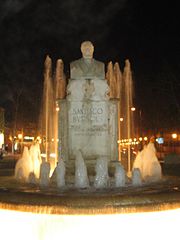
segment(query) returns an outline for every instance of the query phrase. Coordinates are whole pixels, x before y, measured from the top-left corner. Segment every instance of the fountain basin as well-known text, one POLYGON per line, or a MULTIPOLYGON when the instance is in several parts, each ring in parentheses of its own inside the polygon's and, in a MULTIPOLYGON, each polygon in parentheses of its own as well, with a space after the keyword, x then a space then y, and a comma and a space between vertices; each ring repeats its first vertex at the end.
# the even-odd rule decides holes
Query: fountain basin
POLYGON ((74 215, 86 214, 90 215, 101 214, 133 213, 159 211, 170 209, 175 209, 180 208, 180 178, 176 177, 172 177, 164 178, 161 182, 148 184, 145 184, 139 187, 134 187, 130 185, 125 187, 119 188, 96 189, 92 187, 88 189, 76 189, 72 187, 66 188, 59 190, 54 186, 51 186, 47 188, 40 188, 36 186, 25 184, 20 184, 15 181, 13 177, 1 177, 0 192, 0 209, 8 209, 12 210, 48 214, 67 214, 74 215))
POLYGON ((1 236, 8 240, 13 239, 26 240, 44 240, 69 239, 80 240, 86 238, 87 240, 98 239, 107 239, 120 237, 124 239, 152 240, 157 238, 162 239, 176 239, 178 235, 180 216, 180 178, 167 178, 158 183, 148 184, 137 187, 127 186, 123 188, 114 188, 97 190, 92 188, 88 189, 83 189, 67 188, 58 191, 53 185, 44 190, 38 187, 25 184, 20 184, 11 177, 1 177, 0 182, 0 216, 1 236))

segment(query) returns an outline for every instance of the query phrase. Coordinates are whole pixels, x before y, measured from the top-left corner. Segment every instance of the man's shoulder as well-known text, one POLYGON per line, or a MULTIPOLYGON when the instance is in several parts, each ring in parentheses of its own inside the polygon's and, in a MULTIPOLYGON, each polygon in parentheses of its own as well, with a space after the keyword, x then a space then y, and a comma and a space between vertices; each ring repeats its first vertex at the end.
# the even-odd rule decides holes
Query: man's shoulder
POLYGON ((94 59, 94 61, 95 65, 102 66, 104 66, 104 63, 100 61, 94 59))
POLYGON ((75 60, 70 63, 70 66, 74 66, 78 65, 82 62, 82 58, 75 60))
MULTIPOLYGON (((80 64, 84 62, 84 59, 82 58, 75 60, 70 63, 70 65, 71 65, 75 66, 80 64)), ((94 64, 101 66, 99 65, 103 66, 104 64, 104 63, 93 58, 93 60, 94 64)))

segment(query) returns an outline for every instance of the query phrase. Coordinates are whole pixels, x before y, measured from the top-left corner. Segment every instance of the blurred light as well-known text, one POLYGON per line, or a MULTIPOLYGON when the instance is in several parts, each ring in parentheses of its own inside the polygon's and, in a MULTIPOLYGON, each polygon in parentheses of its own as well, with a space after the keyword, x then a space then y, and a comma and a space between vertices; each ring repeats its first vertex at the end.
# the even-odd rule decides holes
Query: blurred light
POLYGON ((37 140, 41 140, 41 137, 39 136, 37 136, 37 140))
POLYGON ((54 153, 50 153, 50 157, 55 158, 56 158, 56 154, 54 153))
POLYGON ((22 134, 18 134, 18 138, 20 141, 23 137, 23 135, 22 134))
POLYGON ((149 139, 146 137, 144 137, 144 141, 147 141, 149 139))
POLYGON ((40 136, 37 136, 36 140, 41 144, 42 142, 42 140, 40 136))
POLYGON ((12 139, 12 136, 9 136, 9 140, 12 141, 13 137, 12 139))
POLYGON ((2 146, 4 143, 4 134, 2 133, 0 133, 0 148, 2 148, 2 146))
POLYGON ((120 121, 122 122, 124 120, 121 116, 120 121))
POLYGON ((164 142, 164 138, 160 137, 155 140, 159 143, 157 144, 163 144, 164 142))
POLYGON ((173 139, 177 139, 177 134, 175 133, 173 133, 172 136, 173 139))
POLYGON ((116 141, 118 142, 118 144, 122 142, 120 140, 116 141))
POLYGON ((18 143, 16 142, 15 141, 14 148, 15 151, 18 150, 18 143))
POLYGON ((60 109, 58 103, 56 103, 56 111, 58 112, 60 109))
POLYGON ((139 141, 142 141, 142 137, 141 138, 140 136, 139 141))
POLYGON ((131 107, 131 111, 135 111, 137 109, 135 107, 131 107))
POLYGON ((33 142, 34 138, 35 137, 28 136, 24 136, 24 140, 32 140, 33 142))

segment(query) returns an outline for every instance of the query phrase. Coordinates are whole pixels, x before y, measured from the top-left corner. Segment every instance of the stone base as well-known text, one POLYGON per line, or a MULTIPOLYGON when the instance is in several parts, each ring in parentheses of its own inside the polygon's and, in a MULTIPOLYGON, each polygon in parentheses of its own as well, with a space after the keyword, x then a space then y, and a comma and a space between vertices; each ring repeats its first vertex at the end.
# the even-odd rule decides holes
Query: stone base
MULTIPOLYGON (((71 161, 66 162, 65 166, 66 168, 65 181, 67 185, 74 185, 75 171, 75 161, 73 160, 69 160, 71 161)), ((95 176, 96 176, 96 160, 92 159, 90 160, 86 160, 86 163, 88 175, 90 181, 90 185, 93 185, 95 176)), ((112 161, 108 163, 108 173, 110 180, 109 180, 111 185, 112 182, 114 182, 115 168, 115 163, 116 165, 117 161, 112 161)), ((54 173, 51 178, 51 182, 55 183, 56 181, 56 177, 54 173)))
POLYGON ((117 101, 92 101, 88 100, 84 101, 77 101, 59 100, 58 102, 60 110, 59 112, 58 127, 58 133, 59 143, 58 147, 59 151, 59 159, 62 159, 67 162, 71 159, 75 158, 75 153, 77 150, 81 150, 84 159, 90 160, 91 159, 96 159, 100 156, 107 156, 110 161, 118 160, 118 153, 117 134, 118 130, 117 125, 117 101))

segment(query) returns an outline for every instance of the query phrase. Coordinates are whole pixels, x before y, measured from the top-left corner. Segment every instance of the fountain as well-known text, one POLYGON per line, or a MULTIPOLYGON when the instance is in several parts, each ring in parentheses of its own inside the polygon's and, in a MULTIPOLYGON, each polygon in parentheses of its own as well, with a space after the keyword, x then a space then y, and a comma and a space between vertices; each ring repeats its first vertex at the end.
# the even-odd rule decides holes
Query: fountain
POLYGON ((65 165, 63 160, 60 160, 57 165, 55 172, 56 178, 57 187, 60 188, 66 187, 65 186, 65 165))
POLYGON ((44 162, 41 164, 40 171, 39 183, 41 187, 48 187, 49 185, 49 180, 50 168, 50 164, 48 162, 44 162))
POLYGON ((77 150, 75 156, 76 154, 75 161, 75 187, 80 188, 88 188, 89 186, 89 181, 88 177, 87 170, 84 160, 82 156, 82 154, 80 150, 77 150))
POLYGON ((16 164, 15 171, 15 178, 19 180, 24 181, 28 180, 29 176, 30 173, 33 172, 33 163, 29 152, 28 147, 25 146, 23 152, 22 156, 18 161, 16 164))
POLYGON ((109 178, 108 173, 108 162, 106 158, 105 159, 103 158, 98 158, 96 164, 96 175, 94 183, 95 188, 104 188, 108 187, 109 184, 108 183, 109 178))
POLYGON ((132 185, 135 186, 141 186, 142 184, 141 173, 139 168, 134 168, 132 172, 132 185))
POLYGON ((109 63, 107 73, 105 78, 104 64, 92 58, 94 47, 90 42, 85 42, 81 46, 83 55, 82 59, 72 62, 70 66, 71 75, 67 85, 64 75, 62 59, 57 61, 55 78, 52 82, 52 66, 51 59, 47 57, 45 63, 44 86, 45 92, 41 132, 43 137, 42 151, 46 154, 41 160, 39 144, 35 143, 30 150, 24 148, 23 157, 16 163, 15 176, 18 181, 13 178, 1 178, 0 191, 0 219, 1 233, 8 239, 16 238, 21 239, 57 239, 62 238, 85 239, 100 238, 107 239, 119 236, 128 239, 134 239, 137 235, 140 240, 145 238, 144 234, 139 230, 141 226, 148 234, 146 238, 151 240, 154 236, 154 231, 163 228, 160 235, 163 239, 177 236, 173 225, 176 216, 179 222, 180 196, 179 179, 171 179, 161 178, 161 169, 155 154, 153 141, 138 154, 134 163, 132 177, 129 173, 132 168, 131 153, 128 145, 127 165, 123 166, 123 161, 117 141, 124 133, 119 123, 120 116, 123 112, 127 123, 126 136, 130 138, 133 129, 131 121, 131 111, 130 113, 132 90, 131 85, 132 81, 129 61, 126 61, 125 68, 122 75, 118 64, 109 63), (127 98, 122 94, 124 85, 126 88, 127 98), (127 111, 120 106, 124 100, 127 111), (149 232, 149 228, 154 230, 149 232))
POLYGON ((156 152, 153 141, 155 140, 153 139, 152 138, 150 142, 147 146, 145 145, 143 150, 140 152, 138 154, 134 162, 133 168, 135 169, 139 169, 140 172, 144 181, 151 181, 149 182, 156 181, 160 181, 162 176, 161 167, 159 162, 156 156, 156 152))
POLYGON ((125 187, 126 181, 126 174, 124 168, 120 162, 116 163, 115 179, 115 186, 118 187, 125 187))
POLYGON ((33 168, 32 172, 33 172, 36 178, 39 178, 40 172, 40 167, 42 162, 41 157, 40 147, 38 143, 33 143, 30 148, 29 151, 30 157, 32 162, 33 168))

